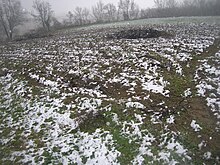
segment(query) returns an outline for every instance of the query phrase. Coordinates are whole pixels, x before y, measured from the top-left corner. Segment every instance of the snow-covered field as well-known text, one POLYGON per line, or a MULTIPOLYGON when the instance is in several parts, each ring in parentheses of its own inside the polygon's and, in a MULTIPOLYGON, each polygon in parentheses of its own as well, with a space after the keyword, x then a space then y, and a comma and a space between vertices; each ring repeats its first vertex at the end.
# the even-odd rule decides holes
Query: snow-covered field
POLYGON ((220 50, 220 25, 214 22, 183 22, 179 21, 168 23, 147 24, 143 20, 138 23, 109 24, 57 31, 53 36, 46 38, 29 40, 0 45, 0 164, 128 164, 219 164, 220 146, 220 50), (135 27, 151 28, 171 33, 173 37, 140 39, 108 39, 108 34, 135 27))

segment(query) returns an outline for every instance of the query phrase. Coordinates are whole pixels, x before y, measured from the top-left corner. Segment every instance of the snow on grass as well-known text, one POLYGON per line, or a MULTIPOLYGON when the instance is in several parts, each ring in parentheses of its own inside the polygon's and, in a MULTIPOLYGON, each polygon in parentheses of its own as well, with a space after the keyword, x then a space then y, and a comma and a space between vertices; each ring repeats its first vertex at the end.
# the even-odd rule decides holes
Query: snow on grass
POLYGON ((184 53, 180 53, 178 54, 177 54, 176 58, 180 61, 182 62, 191 60, 192 58, 191 54, 184 53))
POLYGON ((143 109, 146 107, 144 105, 138 102, 127 102, 126 105, 127 108, 132 108, 143 109))
POLYGON ((155 155, 152 152, 151 145, 152 147, 152 142, 156 141, 154 140, 156 139, 152 136, 154 135, 148 134, 144 136, 142 141, 141 142, 141 146, 140 144, 138 155, 134 158, 133 163, 134 164, 143 164, 145 159, 144 160, 144 156, 152 157, 155 155))
MULTIPOLYGON (((89 30, 83 29, 83 34, 77 29, 68 29, 42 41, 37 39, 33 42, 21 43, 16 43, 6 46, 0 46, 2 53, 0 53, 0 97, 1 116, 0 133, 1 151, 5 151, 4 158, 0 163, 10 160, 19 164, 103 164, 122 164, 124 160, 130 160, 123 164, 150 164, 185 164, 193 159, 192 148, 186 145, 178 133, 170 129, 178 122, 179 109, 175 109, 178 115, 169 110, 169 100, 174 98, 168 88, 170 84, 165 75, 169 73, 185 77, 185 67, 189 67, 194 57, 199 56, 207 50, 213 43, 218 30, 218 25, 194 24, 146 25, 147 28, 155 28, 168 31, 174 31, 176 36, 169 38, 158 38, 127 40, 110 40, 105 38, 108 33, 120 30, 116 28, 99 29, 93 28, 89 30)), ((213 58, 202 61, 195 78, 197 82, 198 95, 206 98, 207 104, 219 119, 219 70, 218 65, 212 65, 207 61, 213 61, 217 64, 220 52, 213 58), (201 71, 205 71, 206 76, 201 76, 201 71), (209 91, 214 91, 210 96, 209 91)), ((193 88, 186 88, 180 97, 186 99, 192 97, 193 88)), ((196 131, 202 130, 200 126, 193 119, 189 125, 196 131)), ((199 149, 205 147, 205 142, 198 144, 199 149)), ((208 153, 203 157, 209 159, 213 156, 208 153)), ((126 26, 122 28, 131 28, 126 26)))
POLYGON ((195 120, 192 120, 191 124, 190 125, 193 129, 196 133, 197 132, 201 130, 203 128, 198 124, 197 124, 195 120))
POLYGON ((79 152, 81 152, 84 157, 89 158, 95 157, 94 158, 87 161, 87 164, 103 164, 101 163, 108 164, 118 164, 117 159, 118 156, 120 156, 120 152, 117 151, 113 146, 114 144, 112 136, 107 132, 101 133, 101 130, 97 129, 92 135, 88 135, 87 133, 80 133, 83 135, 79 135, 85 138, 77 144, 79 147, 79 152), (105 138, 103 139, 102 137, 104 136, 105 138), (103 135, 108 134, 105 136, 103 135))
MULTIPOLYGON (((99 164, 103 163, 108 164, 118 164, 117 159, 116 159, 120 154, 114 147, 114 142, 112 136, 108 132, 97 129, 94 133, 90 134, 79 131, 75 134, 66 133, 75 130, 78 126, 78 120, 70 118, 70 112, 66 112, 62 114, 58 110, 63 106, 59 106, 62 101, 56 100, 51 101, 47 104, 43 98, 42 102, 35 100, 23 100, 22 107, 25 111, 24 112, 25 116, 15 121, 9 116, 5 121, 9 121, 3 125, 5 126, 8 125, 13 128, 14 127, 18 127, 19 125, 25 127, 25 132, 22 133, 25 138, 24 142, 26 146, 26 150, 16 151, 11 155, 14 160, 17 156, 24 158, 20 161, 23 163, 31 163, 35 164, 36 160, 39 159, 38 163, 45 163, 46 159, 43 155, 47 153, 51 155, 51 161, 58 162, 65 164, 73 163, 82 164, 86 160, 87 164, 99 164), (43 130, 44 132, 41 138, 43 146, 39 148, 36 148, 38 144, 30 138, 33 133, 38 134, 43 130), (54 148, 58 148, 60 152, 53 151, 54 148), (76 147, 79 150, 75 150, 76 147), (58 104, 55 102, 59 102, 58 104)), ((84 110, 86 108, 94 110, 96 106, 101 104, 101 101, 97 99, 92 102, 89 100, 85 100, 81 105, 80 109, 84 110)), ((4 92, 9 93, 10 86, 20 85, 17 81, 12 84, 8 83, 13 80, 11 75, 7 75, 6 78, 1 78, 1 83, 7 83, 9 87, 6 87, 4 92)), ((13 95, 20 95, 24 90, 25 86, 18 86, 12 95, 12 96, 8 96, 7 101, 3 105, 3 107, 9 103, 8 100, 13 101, 13 95)), ((1 140, 2 144, 6 144, 11 142, 9 138, 7 141, 2 138, 1 140)), ((8 107, 9 111, 12 107, 8 107)), ((11 141, 14 137, 13 135, 11 141)))
POLYGON ((211 152, 206 152, 204 155, 205 160, 206 159, 210 159, 211 157, 211 152))
MULTIPOLYGON (((198 95, 203 97, 205 98, 207 102, 207 106, 209 106, 214 114, 219 121, 220 117, 220 102, 219 98, 220 86, 220 82, 219 75, 220 77, 219 58, 219 52, 218 52, 214 55, 204 60, 200 60, 201 64, 197 70, 197 74, 196 74, 195 78, 198 82, 197 89, 198 95), (204 75, 205 73, 205 77, 204 79, 204 75)), ((217 130, 219 131, 220 126, 220 122, 218 121, 216 129, 217 130)))
POLYGON ((169 91, 164 89, 166 86, 167 82, 162 80, 164 79, 162 77, 158 80, 156 80, 145 82, 142 84, 143 88, 143 90, 151 91, 151 92, 155 93, 159 93, 165 96, 169 96, 169 91))
POLYGON ((188 97, 192 95, 191 89, 189 88, 185 91, 184 92, 184 97, 188 97))
POLYGON ((170 117, 166 119, 166 122, 169 124, 173 124, 175 120, 174 115, 170 115, 170 117))
POLYGON ((180 143, 175 141, 176 140, 172 138, 168 143, 167 148, 168 149, 172 150, 176 150, 176 153, 179 154, 186 154, 187 152, 186 148, 185 150, 184 148, 180 143))

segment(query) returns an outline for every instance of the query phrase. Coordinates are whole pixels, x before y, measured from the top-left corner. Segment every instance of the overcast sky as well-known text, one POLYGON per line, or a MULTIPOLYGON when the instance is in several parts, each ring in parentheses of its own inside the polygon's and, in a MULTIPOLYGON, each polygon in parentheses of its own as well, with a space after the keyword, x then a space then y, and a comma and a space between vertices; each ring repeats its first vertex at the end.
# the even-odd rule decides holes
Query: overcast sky
MULTIPOLYGON (((54 10, 56 15, 66 14, 68 11, 72 11, 75 7, 79 6, 80 7, 87 7, 89 8, 98 2, 100 0, 44 0, 47 1, 52 5, 52 9, 54 10)), ((154 5, 154 0, 135 0, 135 1, 139 6, 140 8, 144 8, 153 7, 154 5)), ((34 10, 32 9, 33 1, 34 0, 20 0, 22 4, 23 7, 29 10, 34 10)), ((106 3, 110 3, 110 2, 115 4, 116 6, 119 0, 102 0, 102 2, 106 4, 106 3)))

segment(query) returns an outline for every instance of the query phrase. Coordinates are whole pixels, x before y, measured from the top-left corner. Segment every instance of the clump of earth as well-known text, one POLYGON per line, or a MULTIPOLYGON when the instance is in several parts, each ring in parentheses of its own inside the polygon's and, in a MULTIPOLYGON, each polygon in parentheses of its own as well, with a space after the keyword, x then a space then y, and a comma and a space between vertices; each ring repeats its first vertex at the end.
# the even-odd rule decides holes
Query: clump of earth
POLYGON ((147 38, 151 38, 166 37, 170 37, 171 35, 171 34, 165 31, 162 31, 150 28, 151 29, 144 29, 138 28, 140 29, 134 29, 122 30, 120 31, 109 35, 108 38, 117 39, 130 39, 147 38))

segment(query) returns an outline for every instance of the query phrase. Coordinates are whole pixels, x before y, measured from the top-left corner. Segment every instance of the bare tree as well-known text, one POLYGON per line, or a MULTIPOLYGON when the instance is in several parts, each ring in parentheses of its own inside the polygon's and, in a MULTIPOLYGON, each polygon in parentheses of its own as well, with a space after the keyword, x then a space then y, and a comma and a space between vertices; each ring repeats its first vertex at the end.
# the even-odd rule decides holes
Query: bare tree
POLYGON ((182 5, 182 6, 186 7, 190 7, 194 5, 194 1, 190 0, 183 0, 182 5))
POLYGON ((99 22, 104 22, 104 14, 105 16, 104 7, 104 3, 101 1, 99 1, 96 5, 92 7, 92 13, 97 23, 98 22, 101 23, 99 22))
POLYGON ((131 2, 130 11, 130 18, 132 19, 136 19, 139 17, 140 9, 139 11, 139 6, 135 3, 134 2, 134 1, 131 2))
POLYGON ((74 22, 73 21, 74 16, 72 12, 70 10, 67 14, 67 24, 70 25, 74 22))
POLYGON ((149 9, 145 10, 141 10, 141 18, 158 17, 171 17, 176 16, 174 17, 185 16, 219 16, 220 14, 220 0, 180 0, 154 0, 156 8, 149 9))
POLYGON ((182 2, 181 9, 183 14, 189 16, 198 16, 215 15, 220 15, 220 1, 218 0, 197 0, 193 1, 189 0, 185 0, 182 2))
POLYGON ((153 8, 149 8, 147 9, 143 10, 145 9, 141 9, 140 14, 140 18, 151 18, 156 17, 157 13, 157 12, 158 11, 153 8))
POLYGON ((133 1, 135 0, 120 0, 118 6, 118 14, 121 14, 123 18, 123 20, 128 20, 132 18, 133 19, 132 17, 135 15, 137 15, 138 12, 139 14, 139 9, 135 2, 133 1))
POLYGON ((166 0, 165 3, 167 4, 165 4, 167 8, 168 8, 172 9, 177 7, 177 1, 175 0, 166 0))
POLYGON ((77 25, 82 25, 83 23, 83 8, 79 7, 76 7, 74 11, 74 19, 77 25))
POLYGON ((90 22, 89 19, 90 13, 89 9, 85 8, 83 10, 83 16, 84 24, 86 24, 90 22))
POLYGON ((2 28, 3 29, 5 34, 7 37, 7 38, 11 40, 13 37, 13 36, 15 29, 17 26, 22 24, 24 20, 24 13, 20 3, 20 1, 16 0, 3 0, 1 1, 0 2, 0 21, 2 28))
POLYGON ((166 0, 165 3, 166 11, 165 9, 164 13, 166 17, 179 16, 180 14, 180 12, 176 9, 178 8, 178 4, 176 0, 166 0))
POLYGON ((130 0, 120 0, 118 5, 119 15, 121 13, 123 17, 123 20, 129 20, 130 19, 129 12, 129 8, 130 0))
POLYGON ((35 9, 36 14, 32 14, 33 17, 34 15, 34 18, 42 24, 43 28, 47 30, 48 31, 49 31, 52 23, 53 17, 53 12, 51 8, 51 5, 47 2, 40 0, 35 0, 33 4, 33 8, 35 9))
POLYGON ((86 8, 76 7, 74 11, 74 16, 73 14, 75 21, 75 23, 78 25, 82 25, 87 23, 88 21, 88 17, 90 13, 88 9, 86 8))
POLYGON ((106 21, 111 22, 116 20, 117 12, 116 6, 114 4, 110 3, 106 4, 104 7, 105 17, 106 21))
POLYGON ((165 1, 163 0, 154 0, 155 6, 159 9, 161 9, 165 7, 165 1))
POLYGON ((53 17, 52 16, 53 28, 58 29, 62 27, 63 25, 62 24, 57 18, 53 17))
POLYGON ((168 9, 174 8, 178 6, 178 4, 176 0, 154 0, 155 5, 157 9, 159 9, 170 8, 168 9))
POLYGON ((219 11, 220 7, 220 1, 218 0, 213 0, 212 9, 213 7, 213 15, 220 15, 220 9, 219 11))
POLYGON ((181 10, 179 11, 182 11, 182 15, 189 16, 197 15, 194 13, 196 12, 196 8, 195 1, 187 0, 183 0, 182 4, 181 5, 181 10))

